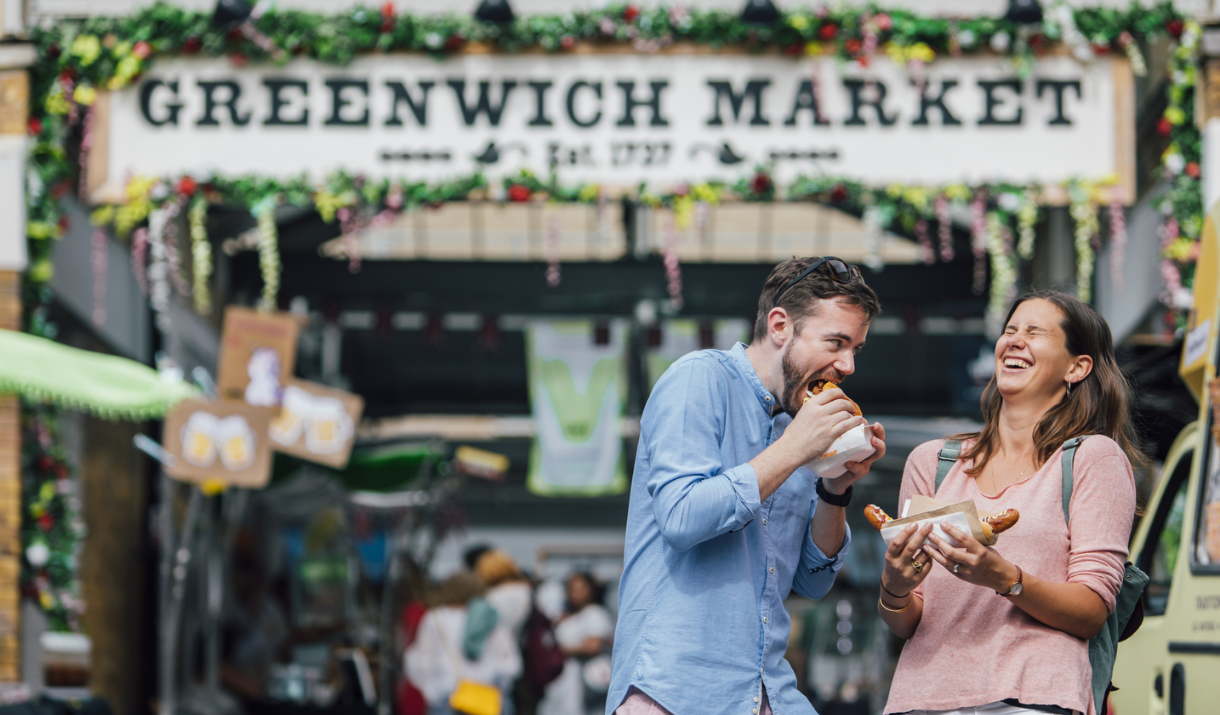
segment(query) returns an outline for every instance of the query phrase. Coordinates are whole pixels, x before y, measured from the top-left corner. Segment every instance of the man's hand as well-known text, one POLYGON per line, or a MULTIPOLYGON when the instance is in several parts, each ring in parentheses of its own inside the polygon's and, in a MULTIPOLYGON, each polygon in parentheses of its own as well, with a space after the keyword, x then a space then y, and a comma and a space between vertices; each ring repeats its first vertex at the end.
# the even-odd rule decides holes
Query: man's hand
POLYGON ((809 399, 801 408, 779 441, 789 442, 798 466, 816 459, 828 451, 832 443, 850 429, 868 423, 863 417, 854 414, 855 406, 838 387, 825 390, 809 399))
POLYGON ((883 457, 886 451, 885 439, 885 428, 877 421, 872 427, 872 444, 876 451, 868 458, 860 462, 848 462, 844 465, 847 471, 838 477, 823 479, 823 488, 830 493, 838 495, 844 493, 850 486, 868 473, 871 466, 874 462, 883 457))
MULTIPOLYGON (((863 417, 854 414, 855 407, 838 388, 831 388, 809 399, 798 412, 796 417, 777 441, 750 461, 759 481, 760 501, 764 501, 773 493, 801 466, 823 455, 835 440, 854 427, 868 423, 863 417)), ((850 481, 841 488, 846 489, 850 481)), ((865 466, 862 473, 868 472, 865 466)))

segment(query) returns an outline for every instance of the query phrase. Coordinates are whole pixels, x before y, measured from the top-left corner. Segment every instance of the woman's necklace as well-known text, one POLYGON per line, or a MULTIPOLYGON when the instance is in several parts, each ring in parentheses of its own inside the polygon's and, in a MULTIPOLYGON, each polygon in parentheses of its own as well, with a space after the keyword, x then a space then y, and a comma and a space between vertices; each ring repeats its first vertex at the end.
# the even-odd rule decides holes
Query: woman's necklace
POLYGON ((1001 487, 997 473, 996 460, 992 460, 989 466, 991 467, 992 490, 993 494, 998 496, 1004 489, 1013 484, 1021 482, 1031 467, 1027 459, 1026 466, 1020 473, 1017 479, 1010 482, 1001 487))

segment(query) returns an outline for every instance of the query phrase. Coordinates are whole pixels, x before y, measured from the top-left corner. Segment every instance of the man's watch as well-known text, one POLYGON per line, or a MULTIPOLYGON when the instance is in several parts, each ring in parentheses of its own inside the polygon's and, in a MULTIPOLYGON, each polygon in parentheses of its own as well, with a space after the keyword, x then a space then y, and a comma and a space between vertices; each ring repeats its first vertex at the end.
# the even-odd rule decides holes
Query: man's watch
POLYGON ((850 503, 854 487, 849 485, 846 491, 841 495, 836 495, 829 492, 823 487, 823 478, 818 478, 815 485, 815 490, 820 500, 825 502, 830 505, 841 507, 846 507, 850 503))
POLYGON ((1023 573, 1019 566, 1017 566, 1018 572, 1018 578, 1009 588, 1007 592, 995 592, 999 595, 1006 597, 1017 596, 1021 595, 1023 588, 1023 573))

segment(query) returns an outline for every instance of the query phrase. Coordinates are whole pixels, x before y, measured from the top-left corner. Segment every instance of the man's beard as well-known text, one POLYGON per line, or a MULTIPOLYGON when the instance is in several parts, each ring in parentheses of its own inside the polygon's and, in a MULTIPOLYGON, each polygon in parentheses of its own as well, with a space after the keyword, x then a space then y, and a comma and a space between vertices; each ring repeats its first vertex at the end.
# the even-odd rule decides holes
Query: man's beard
MULTIPOLYGON (((804 402, 810 383, 806 382, 801 372, 791 360, 789 355, 792 344, 791 340, 786 346, 781 358, 783 382, 781 394, 777 396, 781 407, 788 415, 794 418, 804 402)), ((837 384, 843 380, 843 376, 833 368, 829 368, 813 378, 810 382, 814 382, 820 379, 831 380, 837 384)))

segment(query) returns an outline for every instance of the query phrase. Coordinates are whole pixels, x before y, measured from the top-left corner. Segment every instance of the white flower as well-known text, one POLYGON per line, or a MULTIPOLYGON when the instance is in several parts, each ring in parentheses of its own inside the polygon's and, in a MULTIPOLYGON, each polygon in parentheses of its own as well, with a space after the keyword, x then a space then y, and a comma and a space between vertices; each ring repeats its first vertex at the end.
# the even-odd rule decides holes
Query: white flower
POLYGON ((1174 307, 1180 310, 1187 310, 1191 308, 1193 304, 1193 294, 1191 290, 1187 288, 1181 288, 1172 293, 1172 302, 1174 307))
POLYGON ((1020 199, 1016 194, 1010 193, 1002 193, 997 200, 998 205, 1007 211, 1016 211, 1020 206, 1020 199))
POLYGON ((150 189, 150 196, 153 200, 158 201, 165 199, 169 193, 169 189, 165 182, 161 181, 157 181, 150 189))
POLYGON ((1180 174, 1184 170, 1186 162, 1183 156, 1177 153, 1169 154, 1165 159, 1165 167, 1173 174, 1180 174))
POLYGON ((990 40, 990 45, 992 49, 998 53, 1006 53, 1009 49, 1011 43, 1011 39, 1007 32, 1002 31, 994 34, 990 40))
POLYGON ((959 43, 962 47, 967 48, 973 47, 977 39, 973 30, 966 29, 959 33, 958 38, 959 43))
POLYGON ((49 560, 50 554, 50 550, 44 543, 38 542, 29 546, 26 550, 26 558, 30 565, 35 568, 40 568, 46 564, 49 560))
POLYGON ((436 32, 426 34, 425 43, 430 49, 436 49, 442 46, 443 42, 443 38, 436 32))

